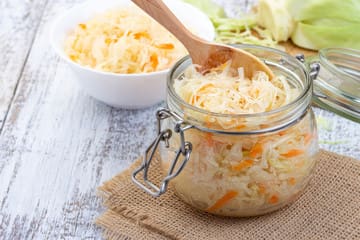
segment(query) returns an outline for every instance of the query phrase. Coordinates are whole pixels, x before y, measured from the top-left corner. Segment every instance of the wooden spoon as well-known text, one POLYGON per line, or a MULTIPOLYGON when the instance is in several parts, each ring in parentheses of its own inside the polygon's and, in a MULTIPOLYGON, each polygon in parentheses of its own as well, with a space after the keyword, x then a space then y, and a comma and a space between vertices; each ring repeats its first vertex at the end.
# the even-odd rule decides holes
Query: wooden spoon
MULTIPOLYGON (((270 68, 266 65, 257 57, 243 50, 225 45, 217 44, 208 42, 196 36, 186 29, 183 25, 163 2, 162 0, 131 0, 137 5, 162 25, 181 41, 190 54, 193 63, 202 66, 197 70, 205 74, 211 69, 219 66, 230 60, 231 60, 232 66, 236 73, 238 68, 243 67, 245 76, 251 78, 256 71, 262 71, 268 74, 271 80, 274 76, 274 75, 270 68)), ((197 16, 193 16, 195 22, 197 16)))

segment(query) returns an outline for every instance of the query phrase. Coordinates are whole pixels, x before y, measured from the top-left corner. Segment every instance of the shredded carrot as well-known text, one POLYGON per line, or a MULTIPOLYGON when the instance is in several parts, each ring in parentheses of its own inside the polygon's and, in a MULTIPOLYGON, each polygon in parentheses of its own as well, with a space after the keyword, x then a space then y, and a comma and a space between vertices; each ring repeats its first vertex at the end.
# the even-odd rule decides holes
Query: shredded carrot
POLYGON ((106 44, 110 44, 112 41, 112 39, 108 38, 106 38, 105 41, 106 44))
POLYGON ((71 60, 75 61, 79 58, 77 56, 71 55, 69 56, 71 60))
POLYGON ((267 124, 260 124, 260 128, 264 129, 267 128, 271 127, 271 125, 267 124))
POLYGON ((280 198, 276 195, 272 195, 269 199, 268 202, 272 204, 274 204, 278 203, 279 199, 280 198))
POLYGON ((261 154, 263 150, 263 147, 261 143, 259 142, 257 142, 252 148, 250 151, 249 156, 254 158, 261 154))
POLYGON ((292 177, 287 180, 287 181, 289 185, 294 186, 296 183, 296 179, 293 177, 292 177))
MULTIPOLYGON (((123 37, 124 33, 116 33, 116 38, 119 39, 122 37, 123 37)), ((117 40, 116 39, 116 41, 117 41, 117 40)))
POLYGON ((192 96, 191 103, 191 104, 195 104, 200 98, 199 96, 195 95, 196 96, 192 96))
POLYGON ((238 164, 233 166, 230 168, 234 171, 241 171, 252 166, 253 164, 253 160, 243 160, 238 164))
POLYGON ((278 133, 280 136, 286 135, 284 134, 287 134, 287 131, 285 130, 281 131, 278 133))
POLYGON ((214 87, 214 85, 210 83, 208 84, 206 84, 201 87, 198 89, 197 88, 197 92, 205 92, 203 91, 208 90, 209 87, 214 87))
MULTIPOLYGON (((196 90, 198 91, 196 92, 207 93, 208 88, 213 86, 213 84, 207 84, 203 86, 196 90)), ((194 104, 196 100, 197 101, 198 101, 200 97, 201 96, 199 96, 195 94, 195 95, 192 96, 192 98, 191 103, 194 104)))
POLYGON ((138 39, 142 38, 151 39, 150 35, 146 32, 139 32, 134 34, 134 38, 138 40, 138 39))
POLYGON ((264 194, 266 192, 266 188, 265 184, 261 183, 257 184, 258 186, 258 190, 260 194, 264 194))
POLYGON ((281 156, 289 158, 294 157, 300 155, 304 153, 304 151, 299 149, 293 149, 291 150, 286 153, 281 154, 281 156))
POLYGON ((81 23, 77 25, 79 26, 79 27, 84 30, 86 29, 86 24, 83 24, 81 23))
POLYGON ((236 126, 235 129, 237 130, 241 130, 247 126, 245 125, 241 125, 243 124, 236 126))
POLYGON ((207 211, 212 212, 217 210, 224 206, 227 203, 232 199, 236 197, 238 194, 238 192, 231 190, 225 194, 225 195, 215 202, 215 204, 208 208, 207 211))
POLYGON ((155 69, 157 66, 159 62, 158 60, 158 56, 155 54, 151 55, 150 58, 151 66, 155 69))
POLYGON ((209 133, 205 133, 205 140, 208 146, 212 146, 214 145, 213 134, 208 132, 209 133))
POLYGON ((169 50, 174 49, 174 45, 171 43, 166 43, 162 44, 159 44, 154 46, 160 49, 164 49, 169 50))

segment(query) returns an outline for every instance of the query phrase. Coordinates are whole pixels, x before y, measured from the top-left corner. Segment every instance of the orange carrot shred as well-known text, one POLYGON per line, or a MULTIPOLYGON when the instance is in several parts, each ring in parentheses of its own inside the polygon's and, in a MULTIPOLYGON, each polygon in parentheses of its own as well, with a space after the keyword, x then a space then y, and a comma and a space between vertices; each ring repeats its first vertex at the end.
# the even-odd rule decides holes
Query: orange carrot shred
POLYGON ((169 50, 174 49, 174 45, 171 43, 165 43, 163 44, 159 44, 154 46, 161 49, 164 49, 169 50))
POLYGON ((225 195, 215 202, 215 204, 208 208, 207 211, 212 212, 217 210, 224 206, 227 203, 232 199, 236 197, 238 194, 238 192, 231 190, 225 194, 225 195))
POLYGON ((86 29, 86 24, 83 24, 81 23, 77 25, 79 26, 79 27, 84 30, 86 29))
POLYGON ((158 63, 158 58, 156 54, 154 54, 150 56, 150 58, 151 66, 155 69, 158 65, 159 61, 158 63))
POLYGON ((300 155, 304 153, 304 151, 299 149, 293 149, 291 150, 286 153, 281 154, 281 156, 289 158, 294 157, 300 155))
POLYGON ((191 102, 192 104, 196 104, 194 103, 197 102, 200 98, 201 97, 196 95, 192 97, 191 102))
POLYGON ((237 130, 241 130, 247 126, 245 125, 241 125, 243 124, 236 126, 235 129, 237 130))
POLYGON ((269 199, 268 202, 272 204, 274 204, 278 203, 279 199, 280 198, 276 195, 272 195, 269 199))
POLYGON ((76 61, 77 61, 78 58, 74 55, 71 55, 69 56, 71 60, 76 61))
POLYGON ((288 182, 289 185, 294 186, 296 183, 296 179, 294 177, 290 177, 292 178, 289 178, 287 182, 288 182))
POLYGON ((284 131, 280 131, 278 134, 281 136, 285 135, 287 132, 286 130, 282 130, 284 131))
POLYGON ((198 92, 202 92, 206 90, 210 87, 213 87, 214 85, 210 83, 208 84, 206 84, 202 86, 202 87, 197 90, 198 92))
POLYGON ((146 32, 139 32, 134 34, 134 38, 138 40, 138 39, 142 38, 145 38, 150 39, 151 38, 149 34, 146 32))
POLYGON ((230 168, 234 171, 240 171, 250 167, 253 165, 253 160, 244 160, 242 161, 238 164, 234 166, 233 166, 230 168))
MULTIPOLYGON (((196 91, 200 93, 201 91, 202 93, 206 92, 207 88, 211 87, 214 85, 212 84, 205 84, 205 85, 201 87, 196 91)), ((196 95, 192 97, 191 103, 193 104, 200 99, 200 96, 198 95, 196 95)), ((206 119, 205 121, 207 121, 206 119)))
POLYGON ((259 142, 257 142, 252 148, 250 151, 249 156, 253 158, 254 158, 261 154, 263 150, 263 147, 261 143, 259 142))
POLYGON ((210 146, 214 145, 213 134, 211 133, 206 133, 205 136, 205 140, 208 146, 210 146))

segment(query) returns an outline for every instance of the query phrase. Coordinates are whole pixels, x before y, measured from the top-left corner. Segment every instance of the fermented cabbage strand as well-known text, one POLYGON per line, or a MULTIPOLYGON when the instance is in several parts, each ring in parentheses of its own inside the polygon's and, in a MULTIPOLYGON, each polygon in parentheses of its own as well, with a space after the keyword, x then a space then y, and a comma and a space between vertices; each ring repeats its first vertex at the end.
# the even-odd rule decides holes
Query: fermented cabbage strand
POLYGON ((116 73, 130 74, 133 73, 145 73, 159 71, 167 69, 173 65, 177 60, 186 55, 186 50, 182 44, 171 34, 159 24, 149 17, 139 9, 134 7, 130 7, 125 9, 114 9, 98 15, 86 22, 78 25, 67 37, 65 41, 65 52, 70 59, 84 66, 99 70, 116 73))
POLYGON ((258 72, 250 79, 244 78, 243 69, 239 69, 239 73, 237 77, 231 76, 229 68, 231 63, 226 63, 225 65, 213 70, 204 76, 196 71, 194 67, 189 68, 185 73, 183 78, 176 80, 174 86, 176 92, 182 99, 194 106, 211 112, 227 114, 238 114, 259 113, 272 110, 288 104, 296 98, 299 94, 297 89, 289 85, 284 76, 278 76, 270 80, 267 74, 263 72, 258 72))

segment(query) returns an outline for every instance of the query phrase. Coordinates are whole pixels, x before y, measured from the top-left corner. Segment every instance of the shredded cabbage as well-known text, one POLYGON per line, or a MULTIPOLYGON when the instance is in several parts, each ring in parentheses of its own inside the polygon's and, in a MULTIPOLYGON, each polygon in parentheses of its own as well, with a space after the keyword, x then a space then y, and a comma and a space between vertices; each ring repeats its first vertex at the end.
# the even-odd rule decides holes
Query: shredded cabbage
POLYGON ((84 66, 103 71, 128 74, 135 73, 143 73, 159 71, 167 69, 187 53, 183 45, 171 34, 155 21, 149 17, 139 9, 135 7, 130 7, 125 9, 114 9, 98 15, 86 22, 78 25, 67 37, 65 43, 65 51, 70 59, 84 66))
POLYGON ((215 41, 222 43, 229 44, 234 44, 238 43, 247 44, 252 44, 265 46, 277 48, 283 50, 282 46, 278 45, 278 41, 273 40, 270 30, 260 28, 257 24, 256 17, 255 13, 242 14, 242 16, 237 18, 227 18, 223 8, 215 3, 211 0, 182 0, 191 4, 206 13, 213 23, 216 31, 216 37, 215 41))
MULTIPOLYGON (((191 142, 193 147, 190 159, 180 175, 172 180, 175 191, 186 202, 202 210, 217 214, 231 216, 250 216, 262 214, 276 209, 294 200, 301 193, 309 179, 315 164, 317 149, 316 128, 312 125, 311 114, 307 114, 303 119, 294 125, 277 132, 254 135, 237 135, 213 133, 194 129, 186 130, 185 135, 186 141, 191 142)), ((264 73, 259 72, 251 79, 245 79, 239 68, 239 77, 234 77, 230 74, 227 63, 204 76, 197 73, 193 66, 174 82, 174 90, 183 100, 192 105, 210 112, 234 114, 251 113, 258 113, 273 110, 292 102, 300 93, 299 89, 288 82, 284 76, 278 76, 270 81, 264 73)), ((238 131, 245 131, 250 126, 257 125, 259 129, 264 128, 272 119, 261 119, 248 122, 239 115, 233 117, 226 120, 216 115, 204 114, 203 119, 205 125, 212 129, 215 124, 220 129, 230 129, 238 131)), ((170 151, 162 151, 162 164, 164 169, 168 169, 175 154, 170 151)), ((179 146, 181 139, 177 136, 173 136, 170 140, 170 146, 179 146)), ((191 114, 184 117, 202 118, 189 111, 184 114, 191 114)), ((169 128, 174 124, 169 119, 167 123, 169 128)))
POLYGON ((213 70, 205 76, 195 70, 194 66, 187 69, 185 77, 180 80, 176 80, 174 86, 175 90, 179 96, 187 102, 195 106, 206 110, 212 112, 230 114, 255 113, 265 112, 280 107, 289 103, 297 97, 299 93, 298 89, 292 88, 286 80, 284 76, 278 76, 271 80, 266 73, 259 71, 250 79, 245 78, 243 68, 239 68, 239 74, 235 77, 230 74, 231 63, 229 62, 213 70))
POLYGON ((250 14, 249 14, 238 19, 232 18, 216 18, 212 19, 216 30, 216 41, 221 43, 230 44, 242 43, 243 44, 252 44, 270 47, 277 48, 283 50, 282 46, 278 45, 278 42, 272 39, 271 31, 261 28, 256 24, 255 16, 250 14))

